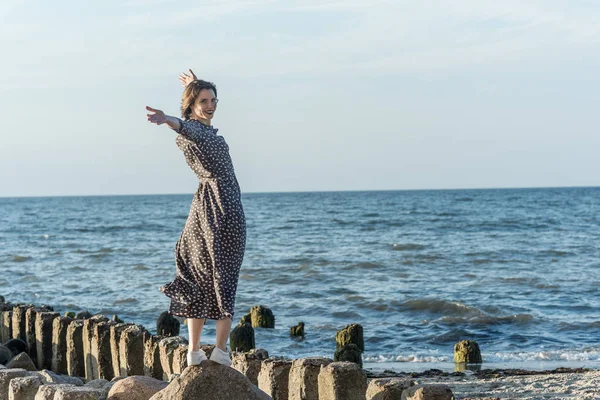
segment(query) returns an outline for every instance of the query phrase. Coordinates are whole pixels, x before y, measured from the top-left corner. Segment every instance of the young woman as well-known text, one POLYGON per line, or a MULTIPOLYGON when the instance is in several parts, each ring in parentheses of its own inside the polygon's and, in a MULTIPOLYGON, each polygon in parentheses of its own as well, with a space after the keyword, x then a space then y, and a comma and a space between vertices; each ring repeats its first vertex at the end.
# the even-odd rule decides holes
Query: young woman
POLYGON ((231 366, 231 358, 226 345, 231 330, 239 272, 243 260, 246 241, 246 223, 240 195, 240 189, 229 153, 229 148, 223 136, 217 135, 218 130, 212 126, 211 122, 217 109, 217 89, 213 83, 197 79, 190 69, 190 75, 180 74, 180 80, 185 88, 182 96, 181 109, 182 119, 164 114, 161 110, 145 107, 151 113, 147 115, 149 121, 158 125, 166 124, 178 134, 175 141, 177 145, 183 152, 187 163, 199 179, 199 185, 194 195, 187 220, 175 248, 176 274, 174 280, 161 287, 160 291, 170 298, 169 313, 187 318, 189 335, 188 365, 195 365, 208 358, 200 348, 200 337, 206 319, 216 319, 216 346, 211 355, 211 360, 231 366))

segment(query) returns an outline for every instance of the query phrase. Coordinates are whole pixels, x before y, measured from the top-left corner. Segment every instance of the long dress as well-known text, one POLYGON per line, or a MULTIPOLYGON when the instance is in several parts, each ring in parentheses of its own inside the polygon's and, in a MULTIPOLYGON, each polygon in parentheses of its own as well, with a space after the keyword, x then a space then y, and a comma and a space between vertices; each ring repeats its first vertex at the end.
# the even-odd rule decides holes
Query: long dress
POLYGON ((217 134, 218 129, 195 120, 180 120, 181 127, 176 138, 176 144, 183 152, 187 163, 199 179, 199 184, 192 201, 189 214, 182 232, 175 246, 176 275, 173 281, 160 287, 160 291, 170 298, 169 314, 190 318, 205 318, 218 320, 233 317, 239 273, 244 255, 246 240, 246 222, 241 200, 241 192, 234 170, 227 143, 223 137, 217 134))

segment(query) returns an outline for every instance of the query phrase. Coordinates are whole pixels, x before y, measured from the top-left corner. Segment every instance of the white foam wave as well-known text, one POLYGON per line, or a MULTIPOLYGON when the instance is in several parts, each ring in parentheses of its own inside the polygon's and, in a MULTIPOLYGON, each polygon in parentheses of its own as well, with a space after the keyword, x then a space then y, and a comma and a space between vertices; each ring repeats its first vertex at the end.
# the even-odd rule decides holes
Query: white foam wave
POLYGON ((534 361, 600 361, 600 348, 586 348, 584 349, 556 350, 533 352, 520 352, 483 354, 482 353, 483 362, 511 362, 534 361))

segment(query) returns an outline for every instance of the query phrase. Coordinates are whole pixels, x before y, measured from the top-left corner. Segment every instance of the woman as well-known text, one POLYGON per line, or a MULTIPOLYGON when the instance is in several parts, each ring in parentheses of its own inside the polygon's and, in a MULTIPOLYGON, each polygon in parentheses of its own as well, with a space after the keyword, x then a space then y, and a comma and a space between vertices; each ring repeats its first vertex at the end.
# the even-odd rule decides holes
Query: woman
POLYGON ((197 79, 190 68, 191 75, 181 74, 180 80, 185 88, 181 104, 181 118, 165 115, 162 111, 147 106, 149 121, 158 125, 165 124, 178 133, 175 142, 182 151, 188 164, 200 181, 194 196, 185 226, 175 247, 176 276, 173 281, 161 287, 160 291, 170 298, 169 313, 187 318, 189 335, 188 365, 195 365, 208 358, 200 348, 201 331, 207 318, 216 320, 216 346, 211 355, 210 359, 225 365, 231 365, 231 358, 226 346, 231 329, 239 272, 245 251, 246 233, 245 217, 241 201, 240 189, 225 140, 211 124, 218 103, 216 86, 212 83, 197 79))

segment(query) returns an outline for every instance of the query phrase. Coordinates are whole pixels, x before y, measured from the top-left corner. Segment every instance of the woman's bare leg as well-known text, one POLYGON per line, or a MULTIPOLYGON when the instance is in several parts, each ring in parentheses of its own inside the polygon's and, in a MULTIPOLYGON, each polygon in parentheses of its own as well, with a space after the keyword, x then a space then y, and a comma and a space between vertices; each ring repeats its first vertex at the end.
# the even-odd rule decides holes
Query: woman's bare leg
POLYGON ((188 324, 189 342, 190 349, 193 351, 197 351, 200 347, 200 343, 201 333, 204 325, 205 319, 200 319, 188 318, 187 320, 188 324))
POLYGON ((216 320, 216 347, 217 347, 224 351, 226 350, 226 345, 230 334, 232 323, 232 319, 228 317, 221 320, 216 320))

